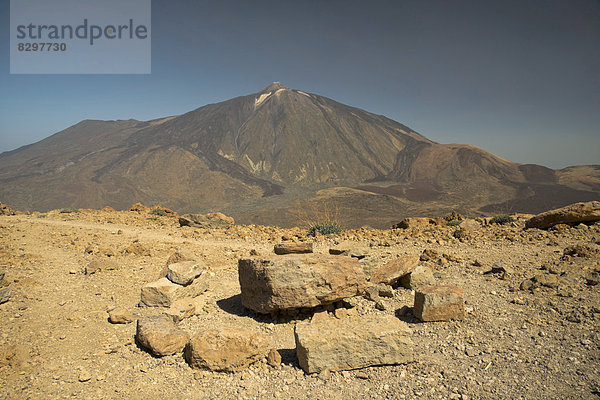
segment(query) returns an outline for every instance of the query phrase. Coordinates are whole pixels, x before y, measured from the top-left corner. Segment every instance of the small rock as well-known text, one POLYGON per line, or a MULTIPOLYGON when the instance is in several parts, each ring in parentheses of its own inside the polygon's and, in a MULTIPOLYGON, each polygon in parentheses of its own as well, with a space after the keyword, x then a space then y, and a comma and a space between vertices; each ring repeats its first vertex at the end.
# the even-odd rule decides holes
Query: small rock
POLYGON ((86 266, 84 271, 85 275, 89 275, 93 274, 102 270, 114 270, 118 269, 118 264, 114 261, 105 257, 104 259, 100 259, 92 261, 86 266))
POLYGON ((329 369, 324 369, 319 372, 318 377, 320 380, 325 381, 329 380, 331 376, 331 373, 329 369))
POLYGON ((78 377, 78 381, 81 382, 86 382, 90 381, 92 377, 90 373, 86 370, 81 370, 78 377))
POLYGON ((170 264, 167 268, 167 278, 172 282, 181 285, 186 286, 190 284, 197 278, 201 276, 208 269, 201 262, 193 261, 181 261, 179 262, 170 264))
POLYGON ((151 256, 151 252, 139 242, 134 242, 136 243, 133 243, 123 250, 123 253, 128 254, 133 254, 139 256, 151 256))
POLYGON ((414 299, 414 306, 413 311, 415 316, 422 321, 445 321, 454 319, 459 320, 465 318, 464 301, 464 292, 461 288, 454 286, 441 285, 439 286, 426 286, 416 291, 414 299))
POLYGON ((506 265, 502 262, 500 261, 493 264, 490 271, 485 272, 484 274, 499 274, 501 279, 507 279, 509 276, 514 274, 513 270, 509 267, 505 266, 506 265))
POLYGON ((432 249, 425 249, 422 253, 420 257, 420 261, 432 261, 436 260, 440 257, 438 252, 432 249))
POLYGON ((375 302, 380 299, 379 298, 379 290, 377 286, 370 286, 365 289, 364 293, 364 297, 369 300, 375 302))
POLYGON ((527 279, 521 282, 520 287, 520 289, 525 291, 528 290, 532 290, 539 286, 536 279, 534 278, 529 278, 531 279, 527 279))
POLYGON ((586 284, 589 286, 595 286, 599 284, 600 282, 600 273, 597 271, 593 271, 586 275, 585 280, 586 278, 586 284))
POLYGON ((276 244, 274 247, 274 253, 278 255, 293 254, 298 254, 313 253, 313 243, 308 242, 304 243, 288 243, 276 244))
POLYGON ((355 376, 360 379, 366 380, 370 379, 369 375, 365 374, 367 373, 362 372, 358 371, 355 376))
POLYGON ((270 349, 270 350, 267 356, 267 364, 275 368, 280 368, 281 366, 282 359, 280 353, 275 349, 270 349))
POLYGON ((387 309, 388 309, 388 307, 387 303, 383 300, 382 301, 381 299, 376 301, 375 308, 378 310, 383 311, 387 309))
POLYGON ((393 298, 394 296, 394 291, 392 287, 388 285, 384 284, 379 284, 378 283, 377 288, 379 292, 379 296, 389 298, 393 298))
POLYGON ((127 324, 133 322, 134 318, 133 314, 127 309, 123 307, 117 307, 109 312, 109 322, 115 324, 127 324))
POLYGON ((9 287, 2 287, 4 288, 0 288, 0 305, 9 301, 12 293, 11 292, 11 288, 9 287))
POLYGON ((182 351, 189 339, 187 334, 176 326, 172 319, 166 315, 162 315, 152 316, 139 319, 137 325, 136 339, 139 344, 148 350, 153 354, 157 356, 162 356, 174 354, 182 351))

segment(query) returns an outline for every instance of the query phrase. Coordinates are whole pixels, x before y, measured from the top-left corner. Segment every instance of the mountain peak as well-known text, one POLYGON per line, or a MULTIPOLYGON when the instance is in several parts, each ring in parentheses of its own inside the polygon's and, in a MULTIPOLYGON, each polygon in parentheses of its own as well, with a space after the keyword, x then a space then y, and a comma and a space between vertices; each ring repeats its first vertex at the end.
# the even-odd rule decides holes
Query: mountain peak
POLYGON ((261 91, 261 92, 274 91, 281 89, 288 89, 287 87, 280 82, 276 81, 277 82, 272 82, 271 84, 261 91))

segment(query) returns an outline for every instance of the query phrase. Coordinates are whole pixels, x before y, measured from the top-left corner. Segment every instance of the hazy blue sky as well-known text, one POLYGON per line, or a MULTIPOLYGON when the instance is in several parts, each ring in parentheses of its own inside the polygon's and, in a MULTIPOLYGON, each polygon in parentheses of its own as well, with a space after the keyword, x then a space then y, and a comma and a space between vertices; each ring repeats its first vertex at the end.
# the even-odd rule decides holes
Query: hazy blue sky
POLYGON ((513 161, 540 164, 556 168, 570 165, 600 163, 600 0, 392 0, 198 1, 158 0, 152 1, 152 75, 9 75, 9 0, 0 0, 1 29, 0 112, 0 153, 36 141, 85 119, 150 119, 187 112, 200 106, 259 91, 275 80, 289 87, 315 93, 400 121, 429 138, 442 143, 471 143, 513 161))

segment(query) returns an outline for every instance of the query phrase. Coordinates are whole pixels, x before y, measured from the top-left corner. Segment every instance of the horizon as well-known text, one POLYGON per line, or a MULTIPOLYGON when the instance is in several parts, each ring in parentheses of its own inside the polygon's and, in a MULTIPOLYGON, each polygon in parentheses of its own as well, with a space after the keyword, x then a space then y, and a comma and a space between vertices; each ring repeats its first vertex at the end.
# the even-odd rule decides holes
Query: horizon
MULTIPOLYGON (((310 92, 395 120, 436 142, 471 144, 516 163, 542 165, 555 169, 578 165, 599 164, 600 54, 595 50, 600 34, 600 4, 590 0, 571 1, 481 2, 470 0, 447 4, 441 1, 411 2, 378 1, 371 3, 333 1, 316 4, 305 0, 287 5, 272 1, 211 3, 183 1, 152 4, 152 73, 148 75, 9 75, 7 34, 0 43, 0 49, 5 67, 0 79, 3 94, 0 98, 0 152, 10 151, 44 139, 85 119, 111 120, 132 119, 144 121, 182 114, 203 106, 258 92, 276 80, 290 88, 310 92)), ((9 1, 2 1, 0 11, 5 18, 4 33, 8 31, 9 1)))

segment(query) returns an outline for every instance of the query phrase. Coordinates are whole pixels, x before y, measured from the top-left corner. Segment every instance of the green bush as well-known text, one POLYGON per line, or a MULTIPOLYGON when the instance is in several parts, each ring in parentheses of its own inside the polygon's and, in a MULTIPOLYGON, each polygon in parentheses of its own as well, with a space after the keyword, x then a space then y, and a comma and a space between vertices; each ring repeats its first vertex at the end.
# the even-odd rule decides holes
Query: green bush
POLYGON ((79 209, 75 208, 64 208, 60 210, 59 213, 79 213, 80 211, 79 209))
POLYGON ((341 233, 341 229, 338 223, 333 221, 328 221, 326 222, 318 223, 311 226, 308 233, 308 236, 316 236, 317 232, 322 235, 333 234, 337 234, 341 233))
POLYGON ((167 216, 167 214, 165 210, 160 208, 155 208, 150 211, 149 214, 159 216, 167 216))
POLYGON ((514 222, 515 220, 514 218, 508 215, 500 215, 496 216, 491 219, 491 223, 500 224, 504 224, 514 222))
POLYGON ((463 221, 461 220, 452 220, 446 223, 448 224, 446 225, 451 226, 456 226, 460 225, 463 221))

